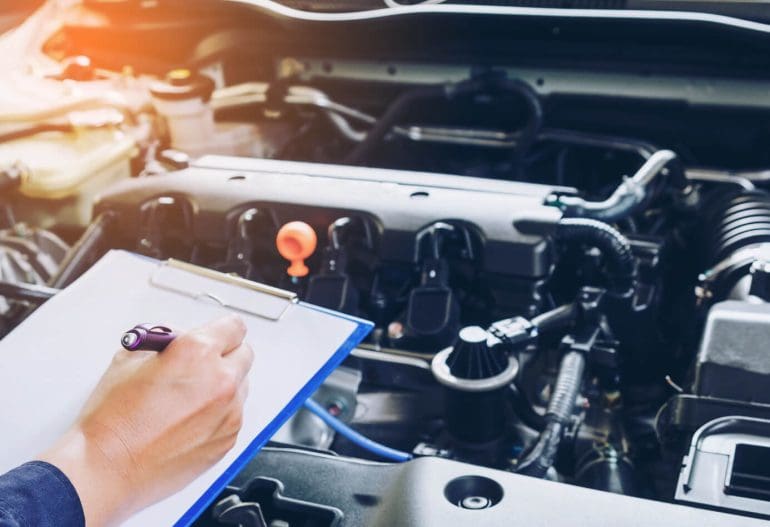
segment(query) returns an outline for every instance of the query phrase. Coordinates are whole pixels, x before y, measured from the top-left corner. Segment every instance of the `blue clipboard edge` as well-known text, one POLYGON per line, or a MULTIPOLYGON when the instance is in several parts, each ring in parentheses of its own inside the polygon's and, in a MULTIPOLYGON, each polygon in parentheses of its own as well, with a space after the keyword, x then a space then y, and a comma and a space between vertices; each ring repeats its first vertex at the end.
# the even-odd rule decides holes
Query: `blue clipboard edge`
POLYGON ((368 321, 302 302, 298 305, 347 319, 357 324, 357 328, 323 366, 269 424, 256 437, 221 475, 188 510, 174 525, 174 527, 188 527, 201 515, 235 477, 259 452, 278 430, 302 405, 320 386, 323 382, 343 361, 362 340, 366 338, 373 328, 373 324, 368 321))

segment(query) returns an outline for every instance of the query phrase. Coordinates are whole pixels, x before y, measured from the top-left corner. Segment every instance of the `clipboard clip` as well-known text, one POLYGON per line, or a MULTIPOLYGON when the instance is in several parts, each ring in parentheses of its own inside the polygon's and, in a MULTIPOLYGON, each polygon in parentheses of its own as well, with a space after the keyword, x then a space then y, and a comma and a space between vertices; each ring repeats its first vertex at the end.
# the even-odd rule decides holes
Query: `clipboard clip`
POLYGON ((168 291, 187 296, 196 300, 211 300, 223 307, 272 321, 279 321, 283 316, 299 299, 296 293, 251 281, 235 275, 227 274, 178 260, 169 259, 160 263, 150 278, 151 285, 168 291))

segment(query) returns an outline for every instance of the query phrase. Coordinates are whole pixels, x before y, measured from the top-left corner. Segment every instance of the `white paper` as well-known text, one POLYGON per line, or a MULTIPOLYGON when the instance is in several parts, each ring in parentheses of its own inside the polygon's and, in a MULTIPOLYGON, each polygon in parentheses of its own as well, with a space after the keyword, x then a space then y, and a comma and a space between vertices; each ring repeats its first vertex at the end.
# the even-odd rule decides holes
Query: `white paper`
MULTIPOLYGON (((150 278, 159 263, 122 251, 112 251, 71 286, 47 302, 0 343, 0 428, 2 435, 0 454, 0 474, 31 459, 49 447, 70 425, 111 360, 123 332, 139 323, 163 323, 182 330, 203 324, 227 312, 226 308, 151 286, 150 278)), ((247 340, 255 350, 255 362, 249 375, 250 393, 244 409, 244 424, 234 448, 217 464, 180 492, 134 516, 123 525, 140 527, 173 525, 310 381, 330 360, 362 322, 297 304, 290 307, 278 323, 241 313, 248 327, 247 340)), ((265 295, 253 293, 255 311, 265 295)))

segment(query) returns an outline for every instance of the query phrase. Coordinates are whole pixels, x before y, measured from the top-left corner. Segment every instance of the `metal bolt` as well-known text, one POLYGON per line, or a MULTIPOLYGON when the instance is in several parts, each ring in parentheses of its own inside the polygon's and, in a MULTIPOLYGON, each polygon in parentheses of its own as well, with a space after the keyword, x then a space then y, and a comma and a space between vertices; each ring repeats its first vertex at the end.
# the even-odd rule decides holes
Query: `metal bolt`
POLYGON ((339 400, 335 400, 328 404, 327 405, 327 410, 332 416, 337 417, 343 414, 346 410, 346 405, 344 401, 339 400))
POLYGON ((388 326, 388 338, 396 340, 404 337, 404 328, 403 324, 397 321, 393 321, 388 326))
POLYGON ((460 507, 464 509, 473 510, 479 510, 488 508, 492 506, 492 503, 490 499, 482 496, 471 496, 463 499, 460 503, 460 507))

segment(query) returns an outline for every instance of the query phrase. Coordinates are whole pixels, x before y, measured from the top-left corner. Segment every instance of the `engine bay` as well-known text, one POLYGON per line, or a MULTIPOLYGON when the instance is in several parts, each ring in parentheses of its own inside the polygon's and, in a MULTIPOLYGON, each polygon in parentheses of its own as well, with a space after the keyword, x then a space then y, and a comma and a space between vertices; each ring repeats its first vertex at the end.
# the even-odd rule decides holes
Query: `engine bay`
POLYGON ((5 334, 110 249, 125 249, 158 259, 174 258, 295 292, 306 302, 371 320, 376 328, 312 398, 345 429, 341 432, 305 409, 295 415, 194 525, 294 526, 507 524, 515 517, 532 524, 644 524, 652 516, 677 525, 739 525, 770 516, 770 360, 765 347, 770 338, 770 104, 766 66, 770 26, 724 16, 629 17, 615 11, 445 5, 335 13, 299 11, 271 2, 193 2, 184 10, 174 2, 86 1, 49 2, 0 41, 9 92, 0 98, 0 180, 4 218, 0 239, 0 327, 5 334))

